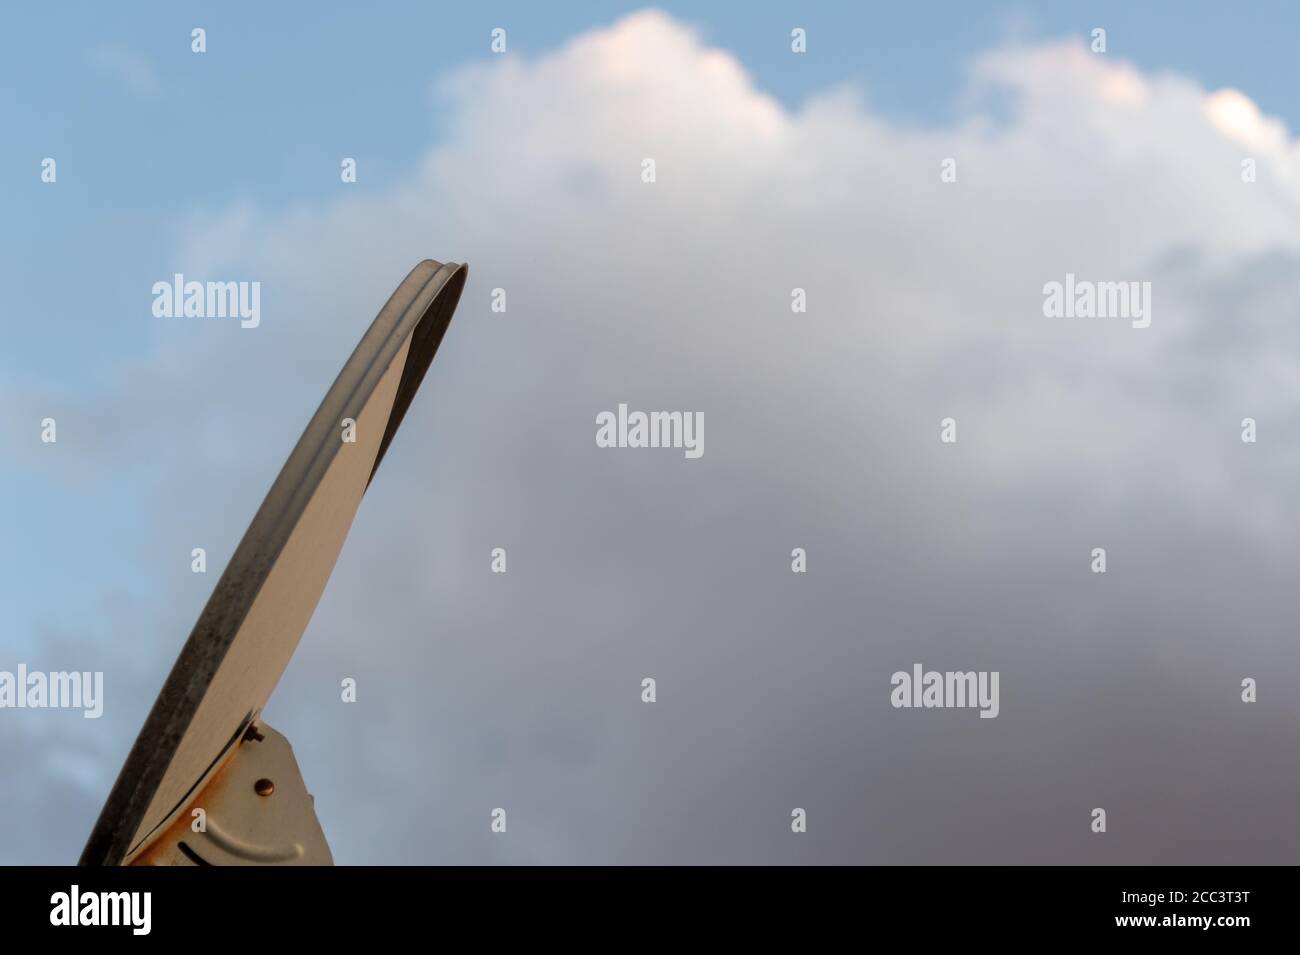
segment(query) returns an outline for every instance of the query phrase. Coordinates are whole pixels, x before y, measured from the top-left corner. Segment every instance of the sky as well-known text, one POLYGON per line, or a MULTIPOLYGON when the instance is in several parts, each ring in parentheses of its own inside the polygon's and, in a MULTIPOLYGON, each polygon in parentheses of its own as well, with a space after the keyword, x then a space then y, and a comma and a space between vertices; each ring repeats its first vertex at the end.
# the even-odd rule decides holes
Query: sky
POLYGON ((74 861, 141 722, 219 573, 315 406, 385 298, 420 258, 469 262, 471 276, 452 327, 363 505, 322 602, 265 715, 292 743, 339 863, 1294 863, 1299 658, 1294 649, 1300 462, 1300 171, 1294 6, 1189 4, 629 5, 392 5, 373 9, 241 4, 25 5, 0 32, 0 269, 1 595, 0 670, 103 670, 105 713, 0 709, 0 863, 74 861), (1001 673, 1000 715, 893 708, 890 676, 914 666, 1001 673), (151 285, 174 275, 262 283, 260 325, 153 316, 151 285), (706 452, 598 448, 594 418, 618 406, 702 413, 706 452), (1043 287, 1066 278, 1150 282, 1150 321, 1046 318, 1043 287), (207 548, 209 573, 191 573, 191 548, 207 548), (790 572, 794 547, 807 550, 808 573, 790 572), (40 441, 43 418, 57 419, 58 442, 40 441), (1107 549, 1107 573, 1091 573, 1093 548, 1107 549), (1258 702, 1242 702, 1242 679, 1258 679, 1258 702), (506 548, 508 572, 491 573, 494 547, 506 548), (358 702, 341 702, 342 679, 357 680, 358 702), (495 807, 507 808, 507 833, 489 829, 495 807), (343 158, 357 159, 357 182, 340 181, 343 158), (794 807, 807 810, 807 833, 790 831, 794 807), (807 30, 807 53, 791 52, 793 28, 807 30), (191 52, 192 28, 206 29, 207 52, 191 52))

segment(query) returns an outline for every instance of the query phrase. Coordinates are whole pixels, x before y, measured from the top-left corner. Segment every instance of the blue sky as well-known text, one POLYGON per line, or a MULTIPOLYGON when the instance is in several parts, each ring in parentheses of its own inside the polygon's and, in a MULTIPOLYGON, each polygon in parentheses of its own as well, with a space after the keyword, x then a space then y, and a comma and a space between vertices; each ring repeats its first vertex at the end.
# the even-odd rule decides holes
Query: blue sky
MULTIPOLYGON (((476 212, 493 206, 491 183, 473 178, 474 163, 489 157, 500 185, 537 174, 560 195, 570 180, 544 177, 561 165, 542 135, 512 137, 476 109, 509 109, 529 91, 491 72, 506 68, 488 52, 489 33, 495 26, 508 30, 510 57, 530 65, 552 63, 581 74, 580 54, 562 53, 578 35, 604 30, 641 4, 29 4, 7 11, 0 36, 0 119, 6 148, 0 151, 0 419, 7 447, 0 512, 6 546, 0 549, 0 597, 10 609, 0 669, 19 661, 48 668, 83 668, 118 658, 141 661, 138 685, 110 674, 108 694, 133 686, 132 710, 113 726, 111 742, 74 743, 86 760, 71 776, 81 782, 76 812, 94 808, 141 715, 215 579, 187 573, 188 548, 196 538, 208 542, 213 571, 222 564, 356 332, 354 306, 369 318, 397 277, 382 234, 391 220, 403 255, 427 234, 477 253, 443 372, 468 390, 477 370, 489 381, 504 367, 518 373, 498 394, 469 390, 451 397, 476 428, 475 398, 490 408, 513 387, 541 409, 572 398, 547 370, 567 357, 534 340, 533 350, 475 324, 486 312, 486 291, 500 281, 553 300, 537 314, 562 324, 567 293, 578 310, 601 303, 617 314, 622 300, 593 277, 571 287, 548 286, 529 259, 548 252, 600 259, 609 249, 639 249, 635 235, 656 233, 611 191, 612 210, 587 220, 543 215, 552 192, 540 197, 536 209, 519 207, 519 237, 496 232, 476 212), (267 276, 263 308, 270 315, 321 309, 299 363, 289 370, 267 356, 297 356, 303 328, 269 319, 256 334, 160 324, 150 316, 149 287, 185 262, 211 251, 215 261, 238 264, 238 275, 267 276), (370 252, 336 307, 304 277, 310 265, 295 261, 292 240, 336 266, 336 247, 349 244, 370 252), (59 445, 38 444, 38 423, 48 413, 59 420, 59 445), (341 156, 358 158, 361 179, 354 187, 339 182, 341 156), (568 227, 587 226, 618 241, 586 247, 568 227), (47 155, 58 160, 58 184, 40 182, 40 162, 47 155), (190 53, 190 28, 206 28, 208 53, 190 53), (482 93, 439 86, 449 78, 470 76, 482 93), (503 157, 492 152, 492 134, 524 149, 503 157), (439 200, 432 208, 409 211, 402 202, 439 200), (241 440, 240 416, 256 420, 241 440)), ((1266 256, 1273 241, 1291 252, 1294 199, 1282 188, 1272 206, 1239 202, 1239 183, 1221 188, 1209 164, 1234 177, 1240 149, 1207 134, 1197 116, 1197 88, 1242 90, 1267 115, 1300 129, 1300 60, 1294 55, 1300 8, 1288 3, 812 4, 765 3, 656 4, 678 24, 696 28, 702 46, 721 49, 747 72, 758 92, 774 97, 783 122, 861 165, 820 173, 842 187, 828 192, 824 209, 852 237, 878 227, 891 246, 895 234, 924 250, 930 237, 922 228, 910 234, 911 205, 890 206, 890 155, 922 155, 927 164, 973 114, 997 105, 970 103, 967 72, 979 58, 1013 45, 1047 52, 995 60, 1013 79, 1004 85, 1023 96, 1046 90, 1021 122, 1029 133, 1043 136, 1055 153, 1034 193, 1017 197, 1012 174, 1001 183, 1009 221, 1019 222, 1038 243, 1020 248, 1012 235, 987 239, 1003 210, 978 193, 969 212, 911 198, 957 236, 951 251, 960 272, 959 250, 986 249, 995 265, 976 264, 963 280, 976 287, 985 275, 1008 291, 979 317, 995 332, 1027 288, 1032 299, 1057 266, 1012 268, 1032 253, 1077 240, 1082 261, 1105 261, 1114 239, 1102 226, 1107 214, 1131 215, 1132 245, 1124 248, 1146 269, 1181 262, 1170 250, 1203 249, 1212 265, 1239 253, 1259 258, 1237 264, 1261 297, 1243 308, 1226 290, 1241 285, 1241 275, 1206 271, 1204 293, 1164 301, 1198 337, 1173 343, 1161 369, 1166 397, 1185 386, 1192 396, 1150 425, 1160 434, 1189 434, 1201 425, 1181 427, 1181 408, 1218 392, 1199 384, 1226 370, 1202 365, 1221 343, 1213 337, 1217 316, 1266 322, 1289 312, 1285 270, 1266 256), (1114 148, 1091 154, 1071 138, 1069 118, 1044 116, 1053 112, 1054 96, 1084 94, 1097 79, 1057 44, 1085 44, 1092 27, 1106 28, 1106 64, 1130 63, 1152 84, 1148 129, 1168 130, 1167 144, 1127 127, 1113 138, 1103 122, 1097 140, 1114 148), (833 108, 829 126, 801 111, 830 88, 850 86, 861 95, 858 110, 833 108), (1092 218, 1078 213, 1070 192, 1076 188, 1125 197, 1092 218), (833 214, 842 191, 858 188, 872 199, 833 214), (793 57, 789 33, 799 25, 808 31, 809 53, 793 57), (1145 211, 1132 201, 1147 190, 1156 196, 1145 211), (1161 74, 1176 74, 1178 89, 1158 87, 1161 74), (1134 168, 1121 161, 1131 147, 1143 162, 1134 168), (1047 193, 1058 189, 1060 206, 1046 205, 1047 193), (1040 220, 1029 209, 1045 203, 1040 220)), ((459 547, 477 553, 482 542, 472 534, 528 522, 560 499, 535 500, 511 484, 515 470, 562 474, 561 463, 544 455, 512 458, 493 444, 494 458, 455 475, 465 487, 487 489, 455 512, 430 505, 418 518, 434 540, 446 529, 447 543, 401 552, 404 559, 427 558, 444 570, 459 547)), ((1137 389, 1130 407, 1144 407, 1147 368, 1118 347, 1075 366, 1054 351, 1024 366, 1024 402, 1040 402, 1042 389, 1064 380, 1090 382, 1090 370, 1115 360, 1113 390, 1137 389)), ((893 261, 880 303, 924 302, 934 315, 943 310, 925 297, 946 284, 929 271, 945 252, 919 252, 893 261)), ((952 397, 964 387, 995 408, 1013 385, 990 384, 988 369, 902 381, 912 404, 930 412, 929 386, 952 397)), ((452 631, 492 632, 481 616, 499 613, 502 631, 525 632, 539 605, 447 610, 452 631)), ((723 197, 715 207, 753 228, 752 235, 786 235, 809 224, 796 210, 748 218, 753 201, 723 197)), ((807 500, 826 501, 828 491, 815 481, 835 479, 845 460, 817 470, 816 478, 785 474, 781 460, 759 462, 781 491, 799 488, 807 500)), ((1031 174, 1036 160, 1009 142, 972 135, 965 142, 977 170, 983 156, 1002 171, 1024 160, 1031 174)), ((302 671, 325 672, 334 656, 347 656, 347 639, 328 614, 302 671)), ((828 279, 846 316, 869 294, 850 295, 854 265, 825 250, 828 279)), ((1012 368, 1037 344, 1011 333, 1000 348, 976 338, 970 348, 1012 368)), ((698 47, 675 34, 663 43, 685 70, 680 82, 704 82, 698 47)), ((1220 502, 1218 481, 1238 466, 1209 465, 1185 470, 1200 482, 1188 498, 1220 502)), ((609 283, 635 290, 645 281, 632 252, 604 261, 609 283)), ((683 506, 727 511, 736 487, 724 474, 708 486, 707 506, 680 489, 683 506)), ((691 280, 735 265, 715 246, 683 244, 694 255, 691 280)), ((703 160, 702 171, 736 158, 709 140, 707 122, 680 154, 688 159, 692 148, 703 160)), ((333 597, 333 616, 350 620, 366 589, 356 580, 333 597)), ((1256 517, 1280 506, 1262 478, 1241 507, 1256 517)), ((810 388, 838 382, 812 353, 794 374, 810 374, 810 388)), ((507 728, 484 729, 488 750, 527 749, 507 728)), ((694 104, 680 91, 646 97, 652 107, 688 113, 694 104)), ((1095 450, 1111 428, 1082 412, 1063 415, 1091 435, 1095 450)), ((394 535, 403 525, 393 504, 368 513, 374 526, 394 535)), ((1282 402, 1259 381, 1266 359, 1243 365, 1243 377, 1257 379, 1252 399, 1282 402)), ((634 137, 640 124, 671 128, 671 116, 624 117, 624 132, 634 137)), ((307 729, 287 733, 308 755, 329 749, 307 729)), ((692 384, 688 368, 664 360, 658 380, 692 384)), ((849 325, 827 338, 849 355, 862 343, 849 325)), ((1046 481, 1025 491, 1022 501, 1048 500, 1063 485, 1046 481)), ((528 101, 558 125, 569 122, 564 105, 528 101)), ((574 80, 572 89, 601 106, 599 82, 574 80)), ((686 353, 708 332, 673 326, 686 353)), ((606 130, 574 120, 571 128, 596 143, 606 130)), ((1293 474, 1293 460, 1277 450, 1272 476, 1293 474)), ((592 334, 598 304, 570 319, 592 334)), ((1052 455, 1029 456, 1027 473, 1048 472, 1052 455)), ((902 349, 901 362, 937 346, 919 340, 902 349)), ((685 209, 714 208, 714 192, 695 195, 685 209)), ((628 341, 602 341, 616 361, 630 350, 628 341)), ((742 110, 699 116, 724 128, 742 110)), ((698 379, 735 370, 725 362, 696 370, 698 379)), ((563 858, 585 858, 580 842, 561 843, 563 858)), ((799 616, 776 607, 771 618, 802 626, 799 616)), ((1236 404, 1214 410, 1230 423, 1241 418, 1236 404)), ((715 303, 719 327, 740 316, 715 303)), ((822 593, 829 617, 846 597, 822 593)), ((770 356, 749 354, 756 369, 776 367, 770 356)), ((1248 341, 1265 351, 1277 329, 1248 341)), ((586 440, 587 404, 573 414, 586 440)), ((971 481, 1012 482, 1006 474, 982 474, 971 481)), ((292 700, 311 696, 309 683, 296 683, 292 700)), ((397 445, 387 465, 417 452, 397 445)), ((571 739, 542 720, 538 732, 571 739)), ((741 107, 753 107, 747 86, 737 95, 741 107)), ((459 860, 475 860, 473 847, 461 847, 459 860)), ((1146 444, 1138 425, 1129 449, 1146 444)), ((458 448, 468 456, 476 446, 468 436, 458 448)), ((618 778, 605 762, 599 781, 618 778)), ((355 845, 344 858, 367 858, 355 845)), ((474 670, 485 687, 496 677, 474 670)), ((1277 620, 1260 610, 1261 628, 1277 620)), ((930 557, 912 555, 914 571, 930 557)), ((404 594, 413 607, 425 593, 404 594)), ((821 239, 816 229, 807 237, 811 248, 821 239)), ((18 857, 40 858, 30 845, 18 857)), ((895 475, 899 488, 916 475, 895 475)), ((726 431, 710 431, 724 448, 726 431)), ((761 136, 747 146, 761 155, 761 136)))

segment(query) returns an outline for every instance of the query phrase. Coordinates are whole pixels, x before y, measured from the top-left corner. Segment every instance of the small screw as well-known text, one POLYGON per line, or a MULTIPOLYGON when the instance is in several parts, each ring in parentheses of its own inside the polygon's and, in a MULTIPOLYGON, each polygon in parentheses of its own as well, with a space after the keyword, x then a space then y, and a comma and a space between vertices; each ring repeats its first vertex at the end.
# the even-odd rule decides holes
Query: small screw
POLYGON ((268 796, 272 794, 274 790, 274 785, 273 781, 267 778, 261 778, 254 783, 254 788, 258 795, 263 796, 268 796))
POLYGON ((255 724, 250 724, 247 729, 243 737, 243 741, 262 741, 265 739, 264 735, 260 733, 255 724))

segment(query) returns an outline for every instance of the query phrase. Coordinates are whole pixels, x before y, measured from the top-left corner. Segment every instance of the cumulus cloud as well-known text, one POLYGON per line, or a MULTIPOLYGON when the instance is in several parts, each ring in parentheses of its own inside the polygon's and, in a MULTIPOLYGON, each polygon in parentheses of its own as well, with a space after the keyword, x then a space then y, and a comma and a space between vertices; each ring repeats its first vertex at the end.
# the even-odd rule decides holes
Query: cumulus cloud
MULTIPOLYGON (((1293 725, 1292 587, 1297 560, 1297 199, 1295 140, 1238 92, 1209 92, 1179 75, 1149 74, 1070 42, 996 49, 972 65, 969 112, 950 129, 902 128, 871 112, 852 88, 829 90, 792 112, 758 89, 741 64, 666 15, 645 11, 534 59, 505 56, 438 80, 435 99, 448 131, 411 177, 388 188, 288 211, 241 206, 192 225, 170 269, 263 282, 261 328, 160 322, 154 357, 105 386, 97 467, 119 442, 148 442, 158 520, 145 568, 169 595, 137 610, 136 630, 196 615, 205 594, 173 557, 203 539, 219 567, 349 348, 403 272, 423 256, 470 262, 471 279, 450 333, 363 506, 320 609, 267 714, 292 741, 339 862, 1251 862, 1295 859, 1293 725), (913 665, 1001 671, 1001 716, 891 709, 890 674, 913 665), (704 413, 706 454, 597 449, 595 415, 618 405, 704 413), (1043 285, 1065 277, 1152 283, 1152 323, 1043 317, 1043 285), (1238 702, 1244 676, 1261 678, 1261 703, 1238 702), (1087 830, 1093 806, 1111 813, 1106 838, 1087 830), (509 836, 490 834, 489 811, 509 810, 509 836), (808 809, 809 833, 790 837, 792 807, 808 809), (939 444, 939 420, 957 418, 958 444, 939 444), (358 679, 359 703, 338 702, 342 677, 358 679), (791 548, 808 549, 809 574, 790 573, 791 548), (1089 573, 1089 552, 1108 548, 1107 575, 1089 573), (1259 444, 1239 441, 1244 416, 1259 420, 1259 444), (489 551, 508 551, 508 574, 489 574, 489 551), (658 679, 659 702, 640 703, 642 677, 658 679), (490 289, 507 289, 507 313, 489 311, 490 289), (791 313, 793 288, 807 290, 808 312, 791 313), (1241 181, 1244 157, 1257 161, 1258 182, 1241 181), (656 160, 657 182, 641 181, 642 159, 656 160), (944 159, 956 159, 957 182, 940 181, 944 159)), ((105 790, 148 701, 98 720, 105 790)), ((148 698, 172 660, 164 653, 132 678, 148 698)), ((23 789, 6 812, 41 816, 36 792, 23 789)), ((99 804, 88 795, 59 822, 91 821, 99 804)))

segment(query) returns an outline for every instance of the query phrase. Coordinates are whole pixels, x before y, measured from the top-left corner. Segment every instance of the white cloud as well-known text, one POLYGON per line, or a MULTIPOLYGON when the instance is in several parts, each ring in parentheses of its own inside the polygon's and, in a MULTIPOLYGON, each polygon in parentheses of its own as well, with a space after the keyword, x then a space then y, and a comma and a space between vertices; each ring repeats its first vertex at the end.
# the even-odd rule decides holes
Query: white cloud
POLYGON ((796 380, 809 411, 850 394, 892 406, 904 445, 935 406, 958 411, 998 449, 967 466, 989 469, 998 480, 1059 480, 1092 464, 1144 476, 1168 461, 1164 436, 1175 419, 1208 442, 1249 411, 1267 416, 1289 410, 1300 357, 1273 349, 1287 322, 1241 323, 1234 302, 1206 298, 1254 258, 1300 255, 1300 238, 1289 210, 1296 201, 1294 144, 1278 122, 1176 76, 1149 76, 1074 42, 997 51, 978 60, 972 82, 1000 87, 1015 105, 1010 120, 992 125, 973 115, 954 130, 923 132, 894 128, 840 90, 792 114, 756 88, 738 63, 665 15, 647 11, 583 36, 539 60, 506 59, 460 72, 439 86, 451 119, 449 139, 431 152, 420 177, 383 194, 284 216, 226 216, 216 234, 258 274, 273 276, 287 303, 349 301, 364 315, 378 290, 422 254, 469 260, 480 283, 511 286, 514 315, 545 313, 547 320, 503 319, 465 333, 524 360, 540 383, 550 377, 534 358, 559 342, 600 357, 578 372, 594 391, 622 386, 754 393, 760 415, 772 380, 796 380), (1097 279, 1153 281, 1153 327, 1045 320, 1040 312, 1042 286, 1068 272, 1097 279), (1205 367, 1203 388, 1243 397, 1213 418, 1186 413, 1178 382, 1199 341, 1237 321, 1266 361, 1205 367), (1261 182, 1241 183, 1239 140, 1248 126, 1261 172, 1261 182), (809 288, 811 314, 793 317, 786 306, 793 286, 809 288), (958 183, 940 183, 939 161, 951 155, 958 162, 958 183), (643 157, 655 158, 660 181, 648 186, 638 178, 643 157), (374 279, 359 295, 358 270, 374 279))

